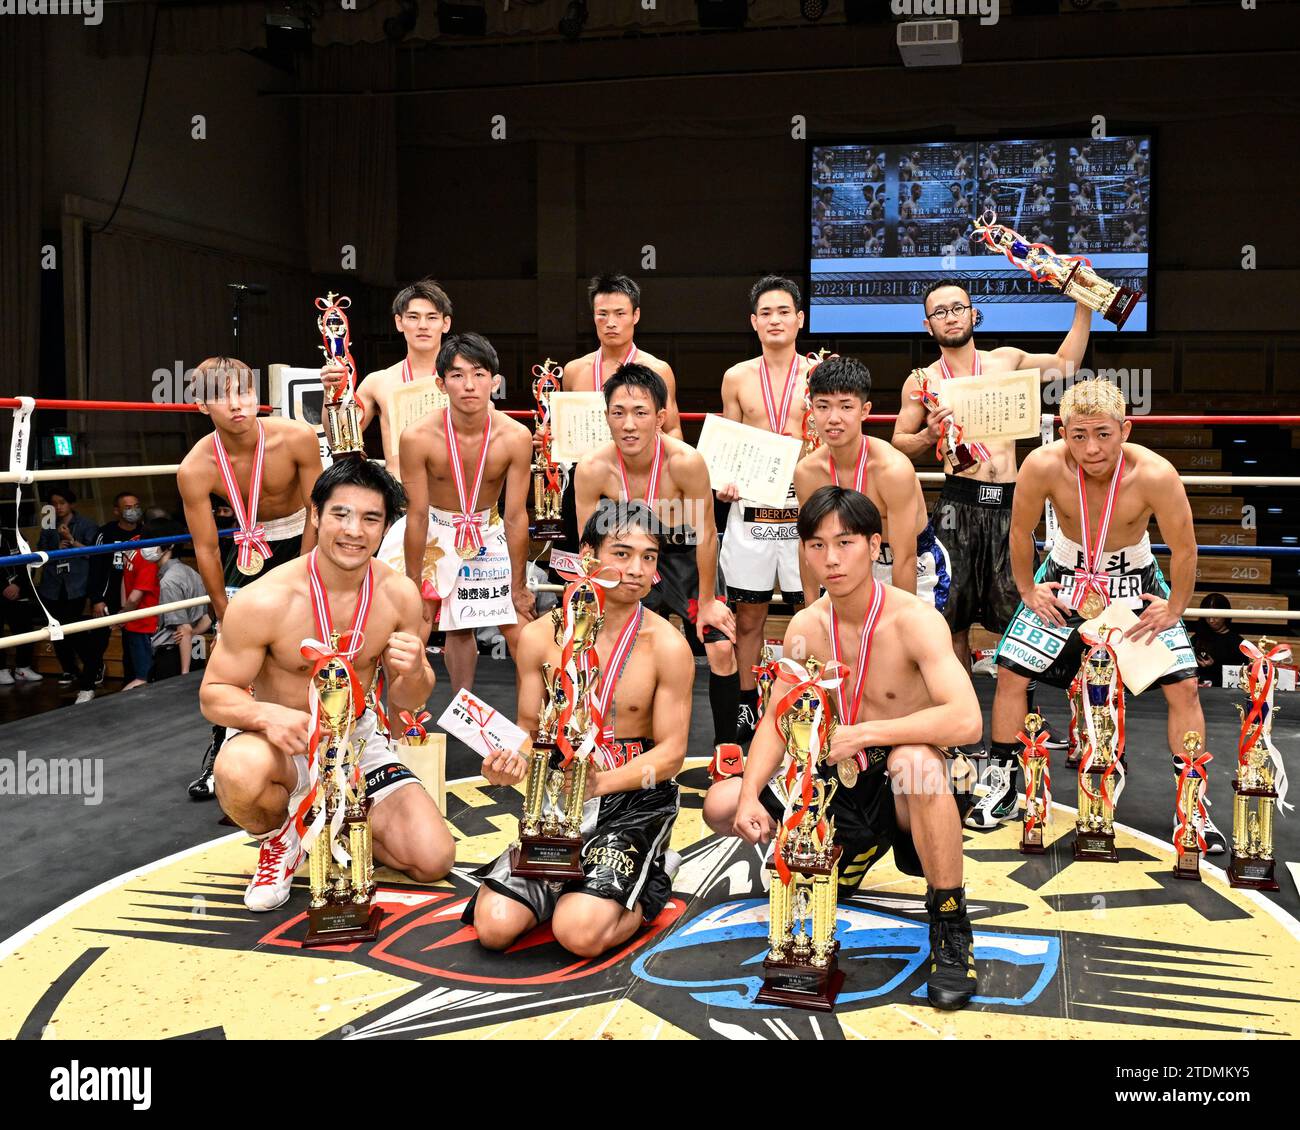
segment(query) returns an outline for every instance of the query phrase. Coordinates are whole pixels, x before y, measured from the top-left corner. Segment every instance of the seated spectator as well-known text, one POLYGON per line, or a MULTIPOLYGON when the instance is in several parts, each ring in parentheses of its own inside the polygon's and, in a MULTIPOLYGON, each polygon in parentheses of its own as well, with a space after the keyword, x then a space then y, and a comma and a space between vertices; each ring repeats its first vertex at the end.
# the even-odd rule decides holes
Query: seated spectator
MULTIPOLYGON (((1228 618, 1207 617, 1196 622, 1192 634, 1192 641, 1200 671, 1202 685, 1221 686, 1223 681, 1223 666, 1238 666, 1246 661, 1239 648, 1244 639, 1228 618)), ((1201 602, 1201 607, 1230 610, 1231 604, 1222 593, 1214 592, 1206 595, 1201 602)))
MULTIPOLYGON (((192 643, 194 636, 206 633, 213 623, 205 606, 195 606, 191 608, 162 613, 157 617, 159 627, 152 638, 154 668, 153 682, 190 672, 192 660, 192 643)), ((207 595, 198 572, 178 558, 178 551, 185 543, 165 548, 158 563, 159 577, 159 604, 166 604, 207 595)), ((186 531, 180 522, 156 523, 151 536, 159 537, 183 535, 186 531)))

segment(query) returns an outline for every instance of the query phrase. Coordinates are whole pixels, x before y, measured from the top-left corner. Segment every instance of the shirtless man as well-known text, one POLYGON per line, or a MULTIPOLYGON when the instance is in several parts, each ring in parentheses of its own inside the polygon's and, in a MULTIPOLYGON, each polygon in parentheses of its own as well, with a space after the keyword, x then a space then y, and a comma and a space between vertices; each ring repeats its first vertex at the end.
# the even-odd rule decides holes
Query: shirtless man
MULTIPOLYGON (((1096 573, 1088 595, 1127 605, 1141 616, 1125 636, 1138 643, 1160 638, 1172 651, 1175 665, 1158 681, 1168 704, 1167 739, 1176 767, 1186 731, 1206 732, 1198 694, 1196 656, 1180 616, 1191 600, 1196 574, 1197 548, 1190 506, 1177 470, 1166 460, 1146 447, 1127 442, 1131 429, 1122 392, 1106 380, 1079 381, 1063 395, 1060 406, 1062 440, 1031 452, 1021 468, 1011 526, 1011 564, 1022 600, 997 650, 998 676, 993 712, 993 758, 989 787, 997 803, 980 803, 987 813, 984 828, 1013 817, 1018 802, 1015 735, 1025 719, 1027 685, 1032 678, 1067 687, 1080 665, 1083 645, 1076 630, 1083 620, 1077 609, 1078 569, 1096 573), (1060 526, 1048 558, 1034 573, 1033 533, 1050 499, 1060 526), (1171 551, 1171 583, 1167 582, 1151 554, 1148 529, 1152 516, 1171 551), (1098 537, 1105 536, 1099 560, 1092 560, 1098 537), (1113 505, 1107 526, 1107 503, 1114 483, 1113 505), (1086 513, 1080 510, 1081 489, 1086 499, 1086 513)), ((1203 831, 1209 853, 1224 852, 1225 839, 1203 811, 1203 831)))
POLYGON ((735 651, 735 620, 725 603, 716 599, 718 542, 708 468, 697 450, 661 432, 666 416, 666 388, 659 374, 635 361, 623 366, 603 385, 612 440, 584 456, 575 469, 575 500, 579 525, 584 528, 603 498, 646 501, 659 520, 663 542, 653 586, 644 603, 647 608, 665 617, 674 611, 686 622, 692 622, 706 652, 710 668, 709 697, 713 717, 715 745, 734 742, 739 702, 739 681, 735 651))
MULTIPOLYGON (((317 533, 306 521, 312 488, 322 468, 316 431, 305 422, 274 416, 258 419, 258 397, 251 371, 242 361, 214 356, 201 362, 193 373, 192 390, 200 411, 211 419, 215 430, 196 444, 178 467, 177 482, 195 552, 197 569, 210 600, 211 616, 220 626, 227 606, 227 590, 313 549, 317 533), (213 495, 229 502, 240 530, 223 554, 211 503, 213 495)), ((210 799, 214 794, 213 766, 226 732, 215 724, 198 776, 187 788, 192 800, 210 799)))
MULTIPOLYGON (((936 537, 927 517, 921 485, 911 461, 885 441, 869 439, 861 430, 871 411, 871 377, 865 365, 855 358, 830 357, 815 368, 808 380, 813 416, 824 445, 798 462, 793 481, 801 508, 819 488, 829 485, 851 487, 866 494, 876 507, 882 522, 881 552, 872 566, 875 580, 912 592, 942 613, 950 594, 950 578, 947 549, 936 537)), ((812 582, 811 570, 805 570, 805 604, 811 604, 820 595, 812 582)))
POLYGON ((531 488, 532 438, 527 429, 492 406, 500 361, 494 347, 477 333, 455 334, 445 341, 437 357, 438 388, 449 396, 449 407, 426 416, 402 432, 399 455, 402 481, 410 501, 407 515, 387 532, 379 559, 404 565, 405 574, 421 586, 428 626, 434 626, 435 607, 439 605, 436 627, 447 634, 444 654, 452 686, 472 689, 478 656, 475 628, 499 624, 512 650, 518 619, 532 619, 534 599, 526 584, 529 528, 525 502, 531 488), (505 486, 504 524, 496 509, 505 486))
MULTIPOLYGON (((599 693, 612 696, 612 714, 598 743, 610 767, 588 776, 588 797, 583 816, 583 879, 561 885, 512 877, 508 851, 479 872, 483 882, 464 914, 486 949, 506 950, 540 922, 550 921, 556 941, 575 955, 592 958, 626 941, 661 912, 670 895, 675 857, 664 858, 679 804, 675 777, 683 763, 689 729, 694 665, 685 639, 663 619, 643 606, 657 568, 661 543, 657 520, 642 503, 624 504, 605 500, 587 522, 580 543, 604 565, 621 573, 621 583, 606 591, 603 626, 596 638, 596 659, 603 674, 599 693), (628 656, 612 687, 610 658, 617 648, 628 656)), ((521 629, 518 656, 518 727, 534 735, 543 701, 543 663, 561 664, 550 615, 521 629)), ((484 762, 483 775, 494 785, 514 785, 524 778, 530 745, 519 751, 502 751, 484 762)))
MULTIPOLYGON (((899 871, 926 878, 931 950, 927 998, 936 1009, 961 1009, 978 990, 972 928, 966 913, 962 854, 961 799, 954 795, 944 748, 977 739, 983 725, 975 692, 956 661, 942 617, 912 594, 874 582, 872 565, 879 552, 881 524, 873 503, 858 491, 829 485, 816 491, 801 509, 798 524, 809 567, 828 593, 793 617, 785 638, 785 653, 844 663, 849 671, 832 697, 842 722, 832 736, 825 774, 834 772, 841 781, 829 807, 843 851, 839 875, 841 894, 851 894, 874 863, 892 847, 899 871), (851 760, 857 771, 847 778, 840 765, 851 760)), ((702 815, 719 834, 733 833, 752 843, 766 843, 784 810, 769 783, 782 767, 785 744, 779 733, 775 711, 767 711, 751 745, 743 777, 714 784, 707 795, 702 815)), ((958 759, 952 777, 966 784, 969 766, 958 759)))
MULTIPOLYGON (((718 501, 731 503, 720 560, 728 594, 736 616, 736 648, 742 694, 736 741, 746 742, 753 734, 757 716, 757 691, 753 669, 759 658, 770 601, 777 584, 787 602, 796 605, 802 602, 803 588, 799 565, 799 544, 795 525, 799 509, 792 481, 785 508, 773 509, 742 500, 734 483, 717 492, 718 501)), ((802 438, 808 363, 797 351, 797 337, 805 321, 798 284, 787 278, 766 275, 750 289, 751 323, 761 345, 761 355, 728 368, 722 382, 723 416, 776 433, 802 438)))
MULTIPOLYGON (((399 468, 396 436, 392 432, 389 416, 389 398, 394 389, 418 379, 436 377, 435 364, 444 336, 450 332, 452 317, 452 302, 436 280, 425 278, 406 287, 397 294, 392 307, 395 328, 405 339, 407 352, 403 360, 387 368, 369 374, 357 385, 356 394, 363 413, 360 423, 363 430, 377 415, 380 422, 384 461, 389 470, 396 473, 399 468)), ((322 381, 328 388, 346 379, 346 371, 341 365, 329 364, 322 369, 322 381)))
MULTIPOLYGON (((421 710, 435 681, 423 650, 420 597, 413 583, 372 557, 404 501, 400 486, 385 470, 364 460, 342 459, 320 475, 312 491, 312 527, 318 543, 315 553, 279 566, 231 600, 220 647, 212 653, 201 688, 201 704, 208 720, 230 729, 216 767, 216 793, 226 813, 261 843, 258 864, 245 893, 245 905, 252 911, 273 911, 289 898, 295 870, 304 857, 297 815, 308 793, 309 693, 312 664, 299 650, 304 640, 332 643, 330 632, 357 631, 360 647, 349 655, 361 686, 371 688, 381 659, 388 679, 389 709, 421 710)), ((436 806, 415 777, 390 748, 388 735, 377 728, 375 706, 369 699, 352 735, 362 748, 360 767, 366 778, 375 859, 423 883, 435 882, 450 871, 455 853, 452 838, 436 806)))

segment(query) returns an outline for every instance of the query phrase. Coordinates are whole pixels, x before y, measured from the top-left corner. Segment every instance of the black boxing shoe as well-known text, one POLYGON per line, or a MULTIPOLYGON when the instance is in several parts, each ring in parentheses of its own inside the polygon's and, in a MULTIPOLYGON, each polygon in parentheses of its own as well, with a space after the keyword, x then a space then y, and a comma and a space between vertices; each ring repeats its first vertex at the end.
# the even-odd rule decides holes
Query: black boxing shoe
POLYGON ((201 772, 188 786, 188 795, 192 800, 199 801, 215 798, 214 766, 218 748, 218 740, 214 734, 204 755, 201 772))
POLYGON ((973 929, 966 912, 964 888, 930 891, 925 902, 930 918, 930 968, 927 986, 927 999, 933 1007, 943 1010, 956 1010, 965 1007, 978 990, 978 976, 973 955, 973 929))

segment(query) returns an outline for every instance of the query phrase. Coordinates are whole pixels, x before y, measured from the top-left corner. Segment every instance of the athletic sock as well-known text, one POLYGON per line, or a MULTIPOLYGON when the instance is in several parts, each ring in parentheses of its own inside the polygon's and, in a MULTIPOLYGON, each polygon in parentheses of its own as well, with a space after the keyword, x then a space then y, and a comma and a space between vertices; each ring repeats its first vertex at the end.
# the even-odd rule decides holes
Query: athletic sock
POLYGON ((990 763, 1003 766, 1008 770, 1010 784, 1013 790, 1018 789, 1019 758, 1020 748, 1018 743, 992 741, 990 752, 990 763))
POLYGON ((729 675, 720 675, 710 671, 709 682, 709 697, 714 729, 714 744, 735 743, 739 708, 742 694, 739 682, 739 673, 735 672, 729 675))

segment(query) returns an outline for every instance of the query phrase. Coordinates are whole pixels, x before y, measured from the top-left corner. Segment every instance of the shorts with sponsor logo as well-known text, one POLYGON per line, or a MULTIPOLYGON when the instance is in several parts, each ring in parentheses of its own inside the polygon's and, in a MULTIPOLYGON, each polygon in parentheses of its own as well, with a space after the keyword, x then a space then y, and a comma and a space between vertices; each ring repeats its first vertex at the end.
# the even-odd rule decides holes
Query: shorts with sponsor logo
MULTIPOLYGON (((1021 603, 997 648, 997 664, 1021 675, 1061 687, 1068 687, 1080 665, 1085 645, 1076 630, 1084 622, 1077 612, 1070 611, 1062 628, 1045 622, 1021 603)), ((1124 604, 1140 615, 1145 605, 1140 596, 1145 593, 1167 598, 1170 589, 1151 553, 1149 540, 1145 535, 1139 544, 1107 554, 1106 571, 1109 575, 1109 600, 1124 604)), ((1058 597, 1066 604, 1074 588, 1074 569, 1083 565, 1083 548, 1058 533, 1049 556, 1035 574, 1036 583, 1059 582, 1058 597)), ((1199 676, 1195 654, 1184 624, 1180 621, 1157 636, 1173 653, 1175 665, 1155 682, 1165 685, 1199 676)))
POLYGON ((777 589, 792 603, 802 603, 802 583, 799 571, 798 506, 792 485, 785 508, 763 507, 743 499, 732 504, 728 518, 720 556, 720 563, 730 600, 743 603, 768 603, 777 589))
MULTIPOLYGON (((671 881, 663 868, 663 854, 667 848, 679 806, 677 782, 671 780, 648 787, 589 800, 583 810, 583 879, 561 883, 511 876, 509 849, 474 873, 486 887, 529 908, 539 923, 550 919, 561 896, 576 892, 613 900, 629 911, 639 906, 646 921, 652 920, 661 912, 671 894, 671 881)), ((618 739, 612 752, 616 765, 622 765, 654 747, 652 738, 618 739)), ((462 921, 472 925, 477 892, 463 911, 462 921)))
POLYGON ((943 611, 952 631, 961 633, 977 622, 990 631, 1004 632, 1015 612, 1020 599, 1011 570, 1009 535, 1015 483, 988 483, 949 474, 930 520, 938 526, 948 544, 952 576, 952 594, 943 611))
POLYGON ((256 575, 247 576, 239 572, 237 565, 237 550, 232 539, 223 541, 223 569, 225 585, 229 588, 240 588, 265 575, 272 569, 300 556, 302 536, 305 530, 306 508, 284 518, 264 521, 266 539, 272 552, 256 575))
MULTIPOLYGON (((942 613, 951 599, 952 585, 948 551, 944 544, 936 537, 932 526, 928 524, 917 538, 916 572, 917 576, 916 595, 942 613)), ((882 543, 881 553, 873 565, 873 576, 880 583, 889 585, 893 583, 893 555, 888 543, 882 543)))

